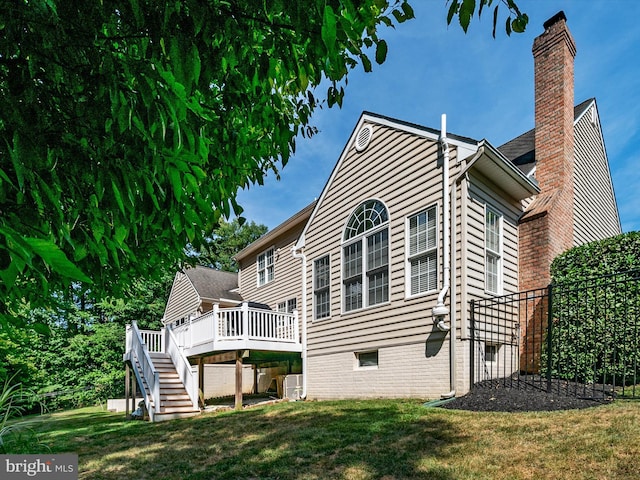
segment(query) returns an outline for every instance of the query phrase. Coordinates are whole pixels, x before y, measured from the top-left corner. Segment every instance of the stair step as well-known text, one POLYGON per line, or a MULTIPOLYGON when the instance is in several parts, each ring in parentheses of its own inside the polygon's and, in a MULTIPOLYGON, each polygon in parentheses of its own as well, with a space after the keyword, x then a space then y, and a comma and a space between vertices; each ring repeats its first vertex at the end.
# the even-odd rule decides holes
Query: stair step
MULTIPOLYGON (((159 407, 163 412, 156 412, 154 416, 154 421, 159 421, 171 419, 188 417, 199 414, 199 410, 193 408, 193 404, 182 382, 170 356, 162 353, 150 353, 150 357, 156 372, 158 373, 160 385, 160 398, 155 401, 151 402, 151 408, 159 407)), ((135 367, 138 371, 142 380, 144 390, 149 400, 152 394, 140 364, 137 361, 135 367)))
POLYGON ((160 397, 162 401, 169 400, 167 401, 186 400, 190 401, 190 399, 189 395, 185 393, 173 392, 170 393, 165 391, 161 391, 160 397))
POLYGON ((158 422, 163 421, 177 419, 182 418, 186 418, 199 415, 201 411, 197 410, 193 410, 189 412, 183 412, 165 413, 167 412, 160 413, 156 413, 154 417, 154 421, 158 422))
POLYGON ((175 410, 176 408, 180 409, 182 408, 193 409, 193 405, 191 401, 177 401, 165 402, 161 401, 160 405, 163 410, 175 410))
POLYGON ((162 389, 164 385, 169 386, 181 386, 182 388, 183 384, 179 378, 160 378, 160 386, 162 389))
POLYGON ((170 407, 164 408, 162 412, 160 412, 161 414, 176 413, 184 413, 198 411, 199 413, 199 410, 195 410, 194 411, 193 406, 178 406, 174 407, 170 407))

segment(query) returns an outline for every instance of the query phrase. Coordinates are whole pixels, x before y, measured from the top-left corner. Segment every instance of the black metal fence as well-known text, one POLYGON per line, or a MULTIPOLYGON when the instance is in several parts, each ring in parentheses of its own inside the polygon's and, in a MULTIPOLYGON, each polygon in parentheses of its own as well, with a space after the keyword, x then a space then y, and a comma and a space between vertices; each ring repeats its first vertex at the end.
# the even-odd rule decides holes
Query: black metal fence
POLYGON ((471 385, 477 386, 490 386, 499 384, 505 387, 542 390, 552 393, 588 398, 619 397, 640 398, 640 270, 593 278, 573 283, 553 284, 546 288, 497 297, 471 301, 470 344, 471 385))

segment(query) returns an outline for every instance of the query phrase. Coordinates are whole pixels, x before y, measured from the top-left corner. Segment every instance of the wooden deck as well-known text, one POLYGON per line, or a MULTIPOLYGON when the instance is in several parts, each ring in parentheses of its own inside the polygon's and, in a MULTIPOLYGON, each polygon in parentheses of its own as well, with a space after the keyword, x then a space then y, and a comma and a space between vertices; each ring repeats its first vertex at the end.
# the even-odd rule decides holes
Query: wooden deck
MULTIPOLYGON (((130 365, 144 397, 151 421, 198 413, 198 400, 203 384, 202 372, 205 359, 218 362, 234 362, 236 366, 236 408, 242 408, 242 370, 243 358, 253 351, 263 352, 300 353, 302 349, 297 312, 287 313, 251 307, 246 302, 239 307, 222 309, 215 306, 213 310, 177 326, 156 331, 138 329, 135 321, 127 328, 126 351, 123 358, 127 365, 127 379, 130 365), (197 361, 199 368, 193 366, 197 361)), ((135 388, 131 389, 127 380, 127 389, 135 397, 135 388)))
POLYGON ((256 350, 280 352, 302 352, 302 347, 299 332, 299 324, 297 312, 290 313, 274 311, 250 307, 245 303, 241 307, 220 309, 215 306, 213 310, 171 329, 177 342, 187 357, 199 356, 216 352, 244 350, 256 350))

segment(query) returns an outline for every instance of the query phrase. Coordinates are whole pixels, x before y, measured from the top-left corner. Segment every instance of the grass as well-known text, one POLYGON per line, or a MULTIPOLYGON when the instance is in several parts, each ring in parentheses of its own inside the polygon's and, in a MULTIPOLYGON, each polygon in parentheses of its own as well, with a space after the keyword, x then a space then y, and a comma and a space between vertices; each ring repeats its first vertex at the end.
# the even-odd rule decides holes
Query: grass
POLYGON ((465 412, 423 407, 420 402, 408 400, 353 401, 283 403, 241 411, 205 414, 198 417, 155 424, 124 420, 123 415, 88 409, 53 414, 33 421, 32 426, 54 453, 79 453, 80 479, 327 479, 492 479, 640 479, 640 470, 637 459, 640 454, 640 403, 620 401, 594 409, 540 413, 487 413, 465 412))

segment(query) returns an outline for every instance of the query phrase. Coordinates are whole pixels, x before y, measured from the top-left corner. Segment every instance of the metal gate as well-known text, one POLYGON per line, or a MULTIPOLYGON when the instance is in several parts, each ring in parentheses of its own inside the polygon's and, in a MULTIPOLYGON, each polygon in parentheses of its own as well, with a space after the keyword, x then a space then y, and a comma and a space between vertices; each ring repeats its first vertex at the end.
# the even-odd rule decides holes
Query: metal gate
POLYGON ((471 384, 474 388, 499 384, 504 387, 532 389, 553 393, 588 398, 617 397, 640 398, 640 270, 586 279, 580 282, 550 285, 546 288, 472 301, 470 307, 471 384))

